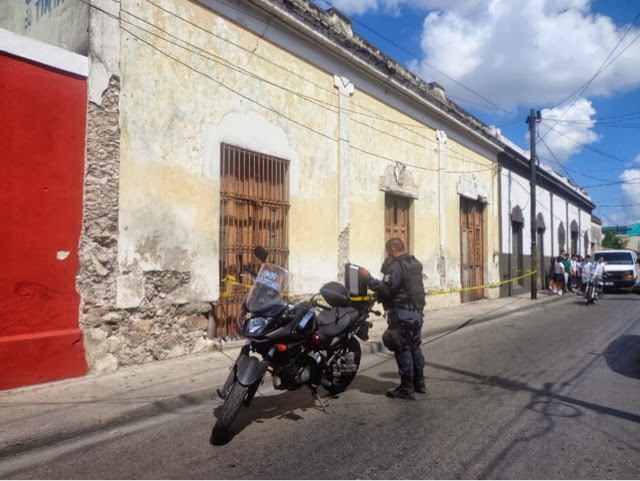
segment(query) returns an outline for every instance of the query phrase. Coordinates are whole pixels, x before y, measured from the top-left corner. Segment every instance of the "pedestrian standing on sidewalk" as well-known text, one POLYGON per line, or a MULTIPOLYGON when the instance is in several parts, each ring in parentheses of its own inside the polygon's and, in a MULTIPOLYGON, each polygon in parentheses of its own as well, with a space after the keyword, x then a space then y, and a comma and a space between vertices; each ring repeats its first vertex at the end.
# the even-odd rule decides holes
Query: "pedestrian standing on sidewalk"
POLYGON ((569 280, 568 287, 569 291, 573 293, 575 288, 577 284, 578 268, 578 264, 577 255, 573 254, 570 260, 570 265, 569 280))
POLYGON ((547 278, 548 280, 548 287, 549 291, 555 293, 557 289, 556 290, 555 281, 555 266, 556 258, 553 256, 551 256, 549 265, 547 278))
POLYGON ((575 285, 575 290, 579 295, 582 288, 582 271, 584 260, 579 254, 577 257, 576 276, 575 285))
POLYGON ((555 288, 554 293, 558 295, 563 295, 565 274, 564 263, 564 258, 561 256, 555 258, 554 272, 555 288))
POLYGON ((392 238, 386 243, 385 248, 387 257, 381 269, 384 277, 380 280, 373 278, 368 270, 361 267, 359 273, 366 282, 368 287, 378 294, 378 298, 382 303, 386 313, 389 328, 382 337, 385 342, 385 335, 392 336, 392 342, 388 341, 384 344, 394 352, 401 380, 400 386, 388 392, 386 396, 398 399, 415 400, 415 392, 426 393, 424 377, 424 357, 420 347, 423 322, 423 311, 425 304, 425 292, 422 277, 423 266, 413 255, 406 253, 403 241, 398 238, 392 238))
POLYGON ((563 291, 566 293, 570 292, 569 291, 569 280, 571 265, 571 261, 568 255, 565 251, 563 251, 563 255, 564 275, 564 282, 563 291))

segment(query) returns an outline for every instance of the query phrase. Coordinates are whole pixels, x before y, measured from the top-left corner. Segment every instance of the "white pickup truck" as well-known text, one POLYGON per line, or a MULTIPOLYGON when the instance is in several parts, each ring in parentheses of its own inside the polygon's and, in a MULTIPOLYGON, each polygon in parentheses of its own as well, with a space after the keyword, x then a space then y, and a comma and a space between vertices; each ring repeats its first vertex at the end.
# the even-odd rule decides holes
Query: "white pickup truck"
POLYGON ((612 288, 616 289, 625 288, 629 289, 639 281, 640 265, 640 260, 635 251, 629 250, 604 250, 595 252, 592 257, 592 262, 596 263, 601 256, 604 260, 605 265, 604 272, 603 281, 605 288, 612 288))

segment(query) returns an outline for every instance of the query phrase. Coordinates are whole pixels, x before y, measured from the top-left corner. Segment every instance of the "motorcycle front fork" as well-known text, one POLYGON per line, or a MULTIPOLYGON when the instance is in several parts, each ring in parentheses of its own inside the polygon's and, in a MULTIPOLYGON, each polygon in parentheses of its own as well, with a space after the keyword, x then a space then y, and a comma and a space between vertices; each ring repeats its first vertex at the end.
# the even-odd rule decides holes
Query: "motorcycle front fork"
MULTIPOLYGON (((236 363, 234 363, 224 384, 222 389, 217 389, 217 393, 220 399, 226 400, 230 389, 236 379, 236 363)), ((256 393, 264 378, 264 376, 249 386, 246 398, 243 403, 247 408, 254 398, 256 393)), ((248 341, 242 348, 239 357, 243 355, 249 356, 251 343, 252 342, 248 341)), ((270 352, 269 357, 273 356, 273 352, 270 352)))
MULTIPOLYGON (((218 395, 220 399, 225 400, 232 385, 235 380, 236 372, 237 360, 231 368, 228 376, 222 388, 216 390, 218 395)), ((238 357, 245 355, 249 355, 250 351, 250 342, 247 342, 242 348, 240 353, 238 357)))

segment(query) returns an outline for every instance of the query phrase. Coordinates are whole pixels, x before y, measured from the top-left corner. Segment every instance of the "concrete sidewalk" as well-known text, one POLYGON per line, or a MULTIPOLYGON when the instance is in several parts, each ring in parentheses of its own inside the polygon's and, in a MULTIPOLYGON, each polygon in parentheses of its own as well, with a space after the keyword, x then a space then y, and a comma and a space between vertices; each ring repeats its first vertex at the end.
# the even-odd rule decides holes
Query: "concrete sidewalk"
MULTIPOLYGON (((216 388, 222 386, 230 368, 239 352, 242 342, 237 342, 221 350, 120 369, 116 372, 98 374, 9 390, 0 392, 0 458, 16 454, 107 428, 113 427, 212 399, 216 388)), ((567 301, 575 296, 557 296, 539 291, 537 300, 531 300, 529 294, 513 297, 473 302, 450 308, 427 312, 423 332, 423 340, 462 328, 469 325, 494 319, 527 309, 543 308, 552 302, 567 301)), ((379 340, 387 325, 384 319, 376 318, 368 342, 361 342, 363 350, 362 367, 378 359, 380 355, 391 356, 379 340)), ((266 391, 273 388, 266 382, 260 390, 266 391)))

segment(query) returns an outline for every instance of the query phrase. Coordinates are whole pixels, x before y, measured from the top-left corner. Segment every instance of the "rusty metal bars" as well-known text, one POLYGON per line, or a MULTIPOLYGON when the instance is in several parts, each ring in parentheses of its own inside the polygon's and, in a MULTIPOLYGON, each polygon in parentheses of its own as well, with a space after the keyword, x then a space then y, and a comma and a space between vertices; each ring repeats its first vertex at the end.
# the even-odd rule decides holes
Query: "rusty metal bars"
MULTIPOLYGON (((230 275, 241 281, 241 275, 247 273, 257 273, 259 262, 253 255, 253 249, 260 244, 270 251, 270 261, 286 268, 288 264, 288 234, 287 217, 289 205, 289 161, 232 146, 222 143, 221 150, 220 192, 221 196, 220 215, 220 272, 221 280, 230 275)), ((246 290, 240 287, 234 287, 228 299, 220 301, 214 310, 214 316, 216 320, 216 337, 234 337, 233 321, 246 290)))

